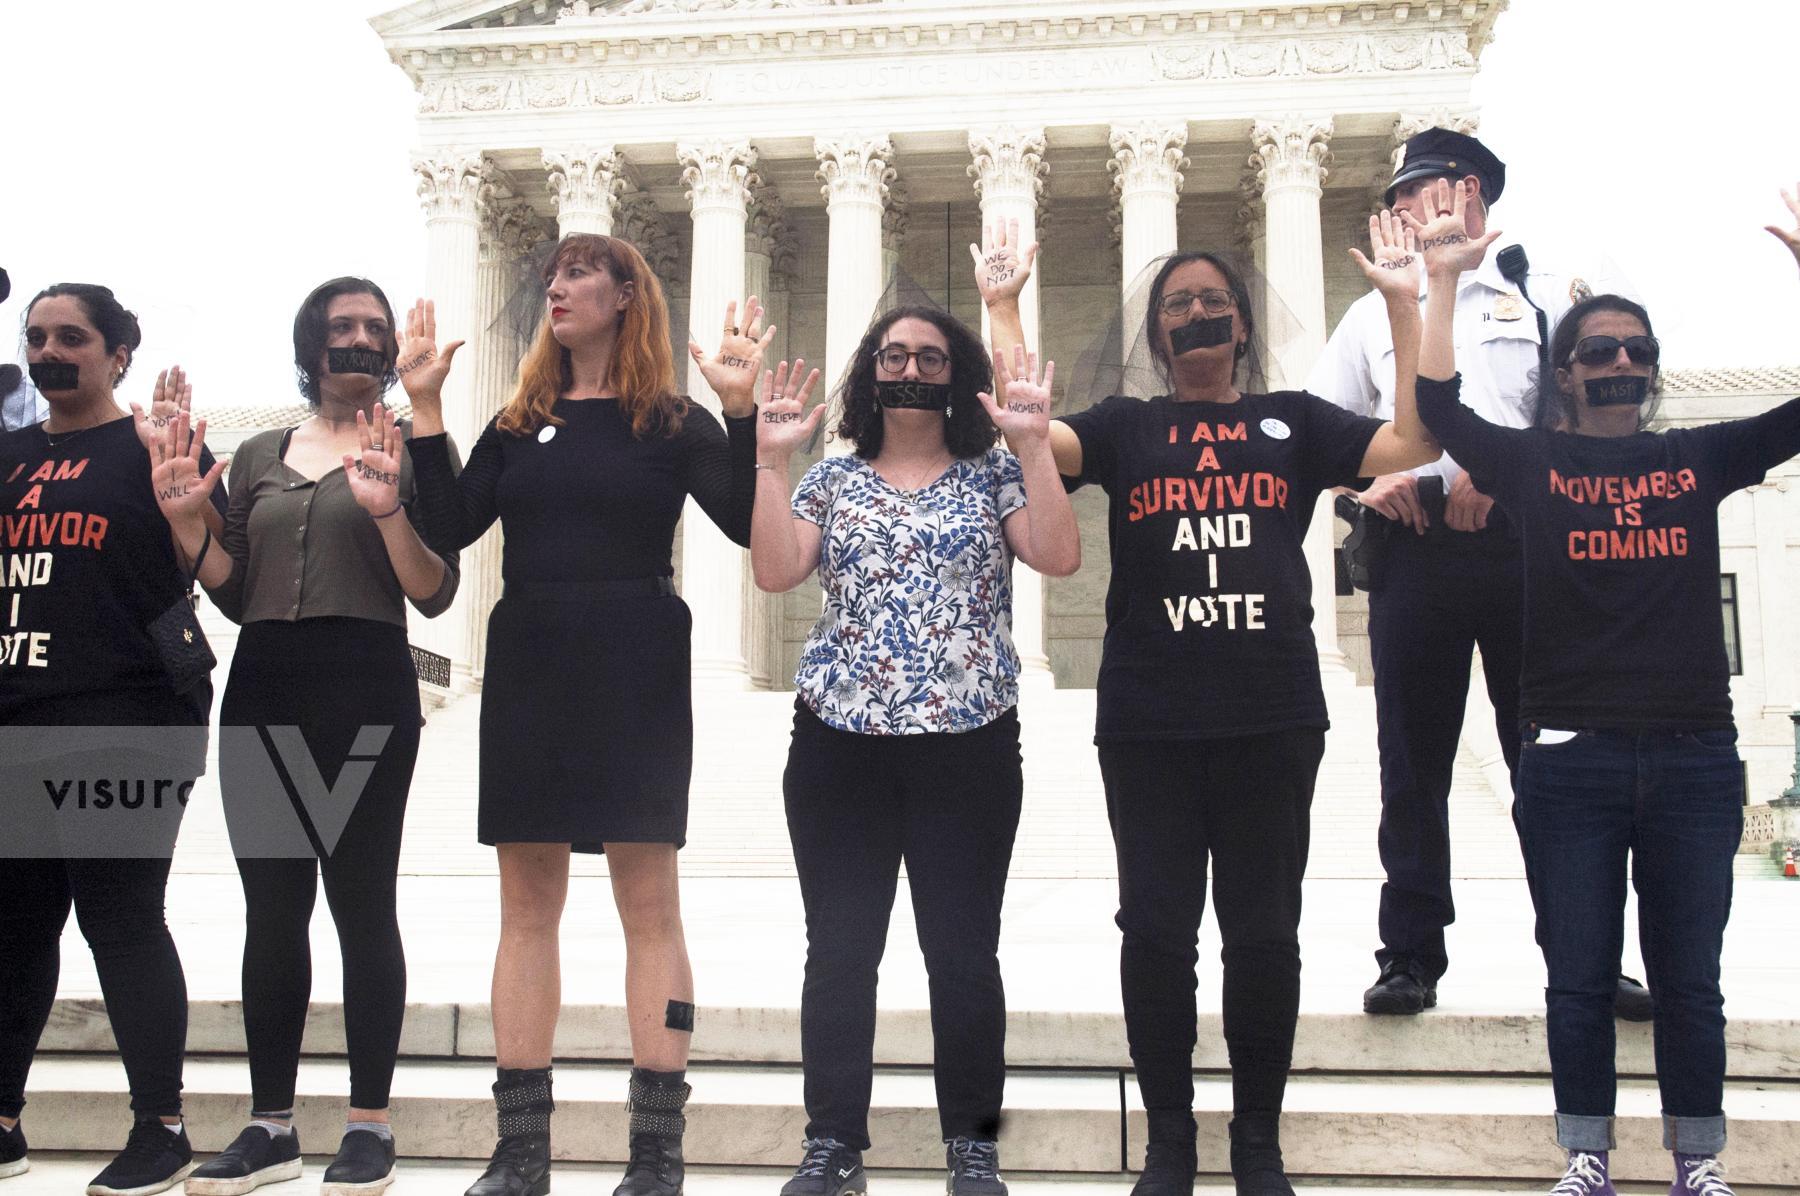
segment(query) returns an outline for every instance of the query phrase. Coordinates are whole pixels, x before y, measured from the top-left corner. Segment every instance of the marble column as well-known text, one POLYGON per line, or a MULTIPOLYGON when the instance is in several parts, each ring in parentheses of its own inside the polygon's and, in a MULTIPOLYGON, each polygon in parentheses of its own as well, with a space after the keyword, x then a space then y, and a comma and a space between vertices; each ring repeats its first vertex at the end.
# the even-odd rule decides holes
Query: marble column
POLYGON ((1113 154, 1106 165, 1113 176, 1113 191, 1120 210, 1122 292, 1129 297, 1135 280, 1148 264, 1178 249, 1177 216, 1178 197, 1184 181, 1181 171, 1190 163, 1183 153, 1188 134, 1184 122, 1147 120, 1130 125, 1112 125, 1109 142, 1113 154))
MULTIPOLYGON (((779 199, 766 187, 752 187, 745 236, 745 294, 758 296, 768 313, 764 322, 775 322, 772 290, 773 260, 784 221, 779 199)), ((757 589, 747 569, 742 576, 743 639, 750 684, 757 689, 772 689, 777 659, 775 639, 777 626, 779 597, 757 589)), ((765 362, 772 369, 781 358, 772 349, 765 362)))
POLYGON ((884 209, 882 219, 882 278, 884 294, 895 289, 899 269, 900 251, 910 219, 905 184, 897 181, 890 186, 888 201, 884 209))
POLYGON ((543 151, 547 188, 555 198, 559 236, 581 233, 610 235, 614 227, 619 195, 624 187, 623 160, 610 145, 587 147, 555 147, 543 151))
MULTIPOLYGON (((877 307, 883 291, 882 222, 885 199, 897 173, 890 163, 894 149, 885 134, 849 134, 815 139, 815 154, 820 165, 817 172, 828 213, 826 351, 820 385, 829 395, 835 391, 877 307)), ((824 447, 827 453, 848 452, 848 445, 828 432, 824 447)), ((828 430, 836 425, 839 413, 835 408, 824 417, 828 430)))
MULTIPOLYGON (((1277 300, 1284 304, 1298 325, 1293 334, 1270 350, 1280 374, 1269 385, 1301 386, 1326 339, 1320 200, 1331 157, 1329 142, 1333 129, 1331 119, 1291 115, 1255 122, 1251 166, 1255 169, 1264 207, 1267 296, 1264 311, 1277 300)), ((1305 547, 1312 579, 1315 637, 1322 669, 1340 680, 1352 672, 1339 644, 1336 611, 1331 494, 1322 495, 1310 520, 1305 547)))
POLYGON ((1787 566, 1787 542, 1789 538, 1784 517, 1784 504, 1790 480, 1769 480, 1750 489, 1756 553, 1757 587, 1764 692, 1762 713, 1765 717, 1787 715, 1796 703, 1793 622, 1794 591, 1787 566))
MULTIPOLYGON (((551 231, 524 200, 488 203, 481 223, 476 307, 479 329, 468 348, 475 387, 468 428, 457 431, 457 441, 465 459, 482 430, 511 397, 516 379, 520 346, 512 331, 497 324, 516 281, 516 263, 543 242, 551 231)), ((471 680, 478 686, 484 677, 486 628, 489 616, 501 593, 502 529, 497 521, 481 539, 462 552, 457 605, 445 618, 459 622, 464 642, 460 658, 469 660, 471 680)))
MULTIPOLYGON (((712 140, 678 145, 677 154, 694 217, 687 326, 708 350, 716 345, 727 302, 745 300, 745 230, 751 173, 757 154, 747 141, 712 140)), ((683 520, 683 596, 693 613, 693 673, 695 686, 716 689, 749 689, 750 677, 745 657, 743 611, 745 556, 690 499, 683 520)), ((721 404, 697 368, 688 370, 688 394, 718 416, 721 404)))
MULTIPOLYGON (((1021 246, 1037 240, 1038 206, 1047 172, 1043 129, 1002 126, 970 131, 968 143, 972 161, 967 170, 978 193, 983 226, 994 225, 1009 219, 1017 219, 1021 246)), ((1013 638, 1022 666, 1021 683, 1027 687, 1053 687, 1047 649, 1043 577, 1016 560, 1013 573, 1013 638)), ((1034 271, 1020 297, 1020 315, 1028 346, 1042 351, 1039 323, 1039 276, 1034 271)), ((983 336, 989 335, 987 315, 983 310, 983 336)))
MULTIPOLYGON (((494 190, 495 168, 478 152, 442 148, 416 156, 413 163, 419 197, 427 223, 426 295, 434 301, 440 344, 460 339, 476 342, 485 324, 478 306, 481 222, 494 190)), ((446 429, 467 452, 479 429, 475 371, 467 357, 449 373, 443 392, 443 418, 446 429)), ((416 638, 429 648, 452 659, 452 688, 473 688, 472 660, 469 654, 468 604, 464 601, 461 619, 450 614, 424 624, 416 638)))

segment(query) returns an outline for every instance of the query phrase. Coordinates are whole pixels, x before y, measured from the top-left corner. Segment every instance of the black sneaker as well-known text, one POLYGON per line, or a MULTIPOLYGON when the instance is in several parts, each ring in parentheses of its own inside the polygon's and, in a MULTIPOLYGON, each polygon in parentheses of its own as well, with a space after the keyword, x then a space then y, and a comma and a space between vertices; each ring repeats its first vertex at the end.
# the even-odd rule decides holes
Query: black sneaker
POLYGON ((135 1120, 124 1149, 86 1188, 87 1196, 152 1196, 175 1186, 194 1169, 192 1147, 183 1127, 174 1133, 154 1116, 135 1120))
POLYGON ((320 1196, 367 1196, 384 1191, 394 1180, 396 1171, 394 1140, 371 1131, 358 1129, 349 1131, 344 1135, 335 1157, 324 1174, 320 1196))
POLYGON ((1637 979, 1621 974, 1618 979, 1615 992, 1614 1011, 1618 1019, 1630 1022, 1648 1022, 1653 1020, 1653 1001, 1648 989, 1637 979))
POLYGON ((867 1184, 860 1151, 854 1150, 835 1139, 809 1139, 803 1141, 804 1157, 793 1176, 781 1189, 781 1196, 866 1196, 867 1184))
POLYGON ((0 1178, 5 1178, 25 1173, 29 1168, 26 1139, 22 1131, 22 1122, 17 1122, 10 1130, 0 1130, 0 1178))
POLYGON ((186 1196, 241 1196, 264 1184, 279 1182, 300 1177, 302 1169, 297 1131, 291 1128, 287 1134, 273 1135, 261 1126, 249 1125, 217 1156, 196 1168, 186 1181, 186 1196))
POLYGON ((946 1142, 946 1164, 949 1170, 946 1186, 946 1196, 1007 1196, 1008 1189, 999 1173, 997 1144, 993 1141, 959 1137, 946 1142))
POLYGON ((1377 982, 1363 993, 1364 1013, 1382 1015, 1414 1015, 1437 1004, 1435 983, 1422 980, 1409 960, 1393 959, 1384 964, 1377 982))

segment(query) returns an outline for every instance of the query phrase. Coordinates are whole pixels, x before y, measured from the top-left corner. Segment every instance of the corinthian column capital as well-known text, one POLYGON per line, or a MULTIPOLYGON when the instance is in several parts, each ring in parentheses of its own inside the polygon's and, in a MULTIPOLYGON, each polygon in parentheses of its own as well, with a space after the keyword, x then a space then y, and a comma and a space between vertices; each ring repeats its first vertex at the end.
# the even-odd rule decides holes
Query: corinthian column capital
POLYGON ((1106 166, 1113 177, 1114 194, 1120 198, 1140 192, 1179 194, 1184 181, 1181 171, 1190 162, 1183 152, 1187 138, 1185 122, 1145 120, 1131 125, 1113 125, 1110 132, 1109 144, 1113 153, 1106 166))
POLYGON ((1472 112, 1454 114, 1447 109, 1440 108, 1424 114, 1401 114, 1395 121, 1390 142, 1392 170, 1397 171, 1403 158, 1405 142, 1430 128, 1438 127, 1473 135, 1479 127, 1479 116, 1472 112))
POLYGON ((787 231, 787 225, 784 206, 773 189, 758 182, 753 182, 750 191, 745 230, 747 252, 773 258, 787 231))
POLYGON ((1256 172, 1257 182, 1265 195, 1274 190, 1297 186, 1318 191, 1327 177, 1332 156, 1328 145, 1333 132, 1332 119, 1290 115, 1279 118, 1256 121, 1252 137, 1254 152, 1248 160, 1256 172))
POLYGON ((815 139, 815 152, 819 165, 816 176, 822 184, 821 193, 827 200, 828 208, 842 202, 882 205, 898 172, 890 165, 894 153, 893 146, 885 135, 852 135, 815 139))
POLYGON ((493 193, 494 166, 479 152, 445 149, 414 155, 413 166, 416 178, 416 191, 427 219, 460 219, 474 222, 493 193))
POLYGON ((523 198, 500 201, 491 200, 485 205, 480 225, 480 255, 486 261, 510 261, 526 255, 554 233, 523 198))
POLYGON ((546 172, 546 188, 554 196, 559 220, 565 232, 582 231, 610 232, 614 219, 619 195, 625 187, 622 158, 611 145, 556 147, 544 150, 542 159, 546 172))
POLYGON ((679 143, 676 156, 682 165, 682 180, 687 189, 687 197, 696 213, 716 209, 728 210, 741 217, 747 212, 750 185, 757 180, 752 171, 757 159, 757 153, 747 140, 711 139, 703 142, 679 143))
POLYGON ((1010 126, 970 131, 968 142, 972 162, 966 169, 983 204, 996 199, 1026 200, 1034 204, 1042 192, 1048 167, 1043 158, 1046 149, 1043 129, 1010 126))

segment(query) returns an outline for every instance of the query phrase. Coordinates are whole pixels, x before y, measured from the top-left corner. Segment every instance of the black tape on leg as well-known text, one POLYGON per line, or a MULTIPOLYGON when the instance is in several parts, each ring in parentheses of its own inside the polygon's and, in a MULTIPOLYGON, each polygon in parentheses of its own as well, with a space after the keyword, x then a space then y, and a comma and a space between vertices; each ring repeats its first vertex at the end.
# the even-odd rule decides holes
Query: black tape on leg
POLYGON ((35 387, 41 392, 74 390, 78 387, 79 363, 65 362, 39 361, 28 364, 29 374, 35 387))
POLYGON ((1589 406, 1620 405, 1640 405, 1648 395, 1649 378, 1639 375, 1620 375, 1611 377, 1588 379, 1585 384, 1586 395, 1589 406))
POLYGON ((1209 348, 1228 343, 1233 339, 1233 317, 1227 316, 1201 318, 1171 330, 1169 334, 1172 353, 1178 357, 1196 349, 1209 348))
POLYGON ((669 1000, 666 1007, 665 1022, 666 1028, 678 1031, 691 1033, 693 1031, 695 1006, 691 1003, 675 1000, 669 1000))
POLYGON ((327 349, 327 361, 329 372, 336 374, 359 374, 379 377, 385 374, 389 366, 387 355, 377 350, 349 347, 333 347, 327 349))

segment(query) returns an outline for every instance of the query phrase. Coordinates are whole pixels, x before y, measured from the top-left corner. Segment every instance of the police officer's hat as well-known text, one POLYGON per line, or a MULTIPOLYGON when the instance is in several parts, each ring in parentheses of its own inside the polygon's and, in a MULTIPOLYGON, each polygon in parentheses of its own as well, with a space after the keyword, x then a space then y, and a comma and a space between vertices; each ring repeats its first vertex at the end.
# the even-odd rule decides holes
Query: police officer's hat
POLYGON ((1474 137, 1435 126, 1414 136, 1405 143, 1403 159, 1384 195, 1384 202, 1391 207, 1398 188, 1404 183, 1422 178, 1443 177, 1457 179, 1472 174, 1481 180, 1481 198, 1490 205, 1499 199, 1505 183, 1505 164, 1474 137))

